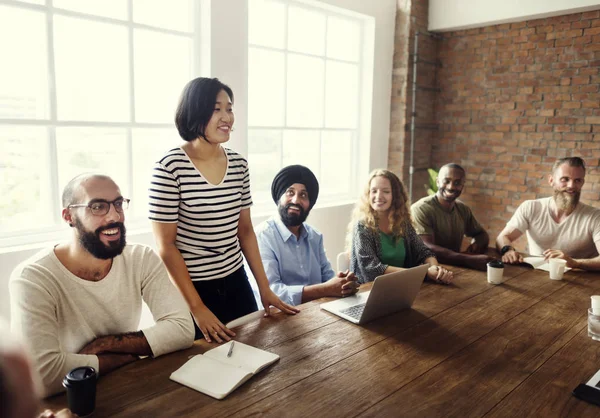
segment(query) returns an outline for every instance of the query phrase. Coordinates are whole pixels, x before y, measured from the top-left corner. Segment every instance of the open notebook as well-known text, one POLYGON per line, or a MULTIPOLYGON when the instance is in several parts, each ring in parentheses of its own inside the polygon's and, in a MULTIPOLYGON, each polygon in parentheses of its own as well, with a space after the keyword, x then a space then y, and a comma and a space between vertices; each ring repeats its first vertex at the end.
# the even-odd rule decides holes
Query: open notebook
POLYGON ((222 399, 257 373, 279 359, 279 355, 262 350, 239 342, 235 342, 231 356, 227 357, 232 341, 205 352, 207 353, 194 356, 181 367, 171 374, 170 379, 217 399, 222 399))
MULTIPOLYGON (((550 271, 548 260, 547 260, 543 257, 529 256, 531 257, 524 257, 523 259, 523 263, 521 263, 536 269, 538 269, 546 271, 550 271)), ((571 270, 571 268, 567 267, 565 267, 565 272, 571 270)))

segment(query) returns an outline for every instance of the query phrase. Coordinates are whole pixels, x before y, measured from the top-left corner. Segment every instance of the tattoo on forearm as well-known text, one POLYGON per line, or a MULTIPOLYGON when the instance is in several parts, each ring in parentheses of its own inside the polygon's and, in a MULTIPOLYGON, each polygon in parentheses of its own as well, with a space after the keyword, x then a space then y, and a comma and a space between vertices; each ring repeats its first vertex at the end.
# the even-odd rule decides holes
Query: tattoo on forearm
POLYGON ((137 332, 132 332, 121 334, 115 335, 114 337, 117 341, 121 342, 125 340, 134 338, 136 339, 144 336, 142 331, 135 331, 137 332))
POLYGON ((104 345, 106 348, 105 352, 120 353, 126 353, 140 355, 152 355, 152 350, 142 331, 134 331, 136 332, 131 332, 104 337, 106 341, 104 345))

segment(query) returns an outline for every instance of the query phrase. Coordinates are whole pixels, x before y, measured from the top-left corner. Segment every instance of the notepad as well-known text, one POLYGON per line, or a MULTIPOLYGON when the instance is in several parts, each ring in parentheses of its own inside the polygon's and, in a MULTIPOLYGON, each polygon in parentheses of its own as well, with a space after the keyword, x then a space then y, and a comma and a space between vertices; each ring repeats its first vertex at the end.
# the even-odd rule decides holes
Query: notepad
POLYGON ((256 374, 279 359, 279 355, 241 343, 236 341, 231 356, 227 357, 232 342, 221 345, 202 354, 194 356, 181 367, 171 374, 170 379, 217 399, 222 399, 256 374))
MULTIPOLYGON (((543 257, 537 257, 533 256, 531 257, 524 257, 523 260, 523 264, 527 265, 535 269, 539 269, 545 271, 550 271, 548 260, 547 260, 543 257)), ((569 267, 565 267, 565 272, 571 270, 571 268, 569 267)))

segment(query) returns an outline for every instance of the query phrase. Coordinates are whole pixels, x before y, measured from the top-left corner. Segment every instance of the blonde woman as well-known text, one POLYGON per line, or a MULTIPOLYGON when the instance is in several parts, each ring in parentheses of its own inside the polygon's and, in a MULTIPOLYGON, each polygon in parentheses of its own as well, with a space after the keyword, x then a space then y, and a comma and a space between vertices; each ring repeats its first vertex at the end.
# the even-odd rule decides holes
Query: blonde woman
POLYGON ((377 169, 370 174, 368 182, 359 202, 357 202, 349 228, 350 268, 359 278, 360 283, 373 281, 377 276, 428 263, 430 267, 427 272, 427 278, 435 282, 448 284, 452 281, 453 273, 438 265, 434 253, 427 248, 412 226, 408 199, 404 186, 398 177, 389 170, 377 169))

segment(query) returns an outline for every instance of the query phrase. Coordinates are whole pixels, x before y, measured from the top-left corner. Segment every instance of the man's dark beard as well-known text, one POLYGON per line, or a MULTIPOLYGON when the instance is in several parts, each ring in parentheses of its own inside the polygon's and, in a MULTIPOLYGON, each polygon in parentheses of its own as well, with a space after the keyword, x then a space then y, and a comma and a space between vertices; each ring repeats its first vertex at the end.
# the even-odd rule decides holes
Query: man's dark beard
POLYGON ((99 228, 92 232, 86 230, 79 219, 74 219, 74 227, 79 231, 79 241, 86 250, 95 257, 104 260, 111 259, 121 254, 126 244, 126 229, 123 223, 119 222, 114 223, 99 228), (120 239, 116 241, 110 241, 108 246, 103 243, 100 239, 100 235, 101 231, 115 228, 119 228, 120 232, 120 239))
POLYGON ((558 208, 565 211, 570 213, 574 211, 580 199, 580 192, 576 192, 575 194, 571 195, 563 191, 554 189, 554 194, 555 202, 558 208))
POLYGON ((306 219, 310 211, 305 211, 301 206, 293 204, 289 204, 284 206, 280 204, 278 206, 278 210, 281 219, 284 225, 288 227, 295 227, 301 225, 306 219), (290 214, 288 213, 288 209, 293 206, 298 209, 300 213, 298 214, 294 213, 290 214))

